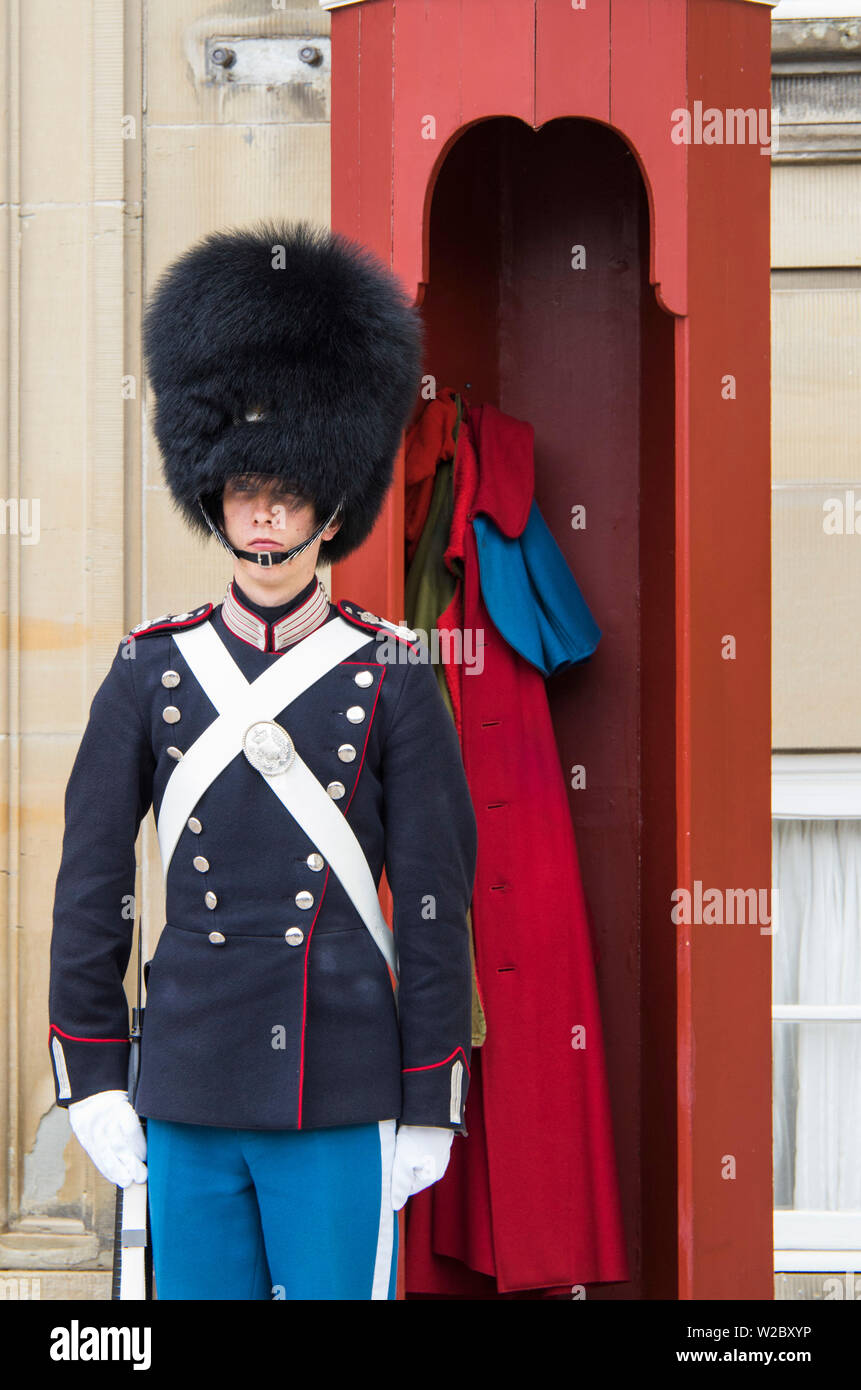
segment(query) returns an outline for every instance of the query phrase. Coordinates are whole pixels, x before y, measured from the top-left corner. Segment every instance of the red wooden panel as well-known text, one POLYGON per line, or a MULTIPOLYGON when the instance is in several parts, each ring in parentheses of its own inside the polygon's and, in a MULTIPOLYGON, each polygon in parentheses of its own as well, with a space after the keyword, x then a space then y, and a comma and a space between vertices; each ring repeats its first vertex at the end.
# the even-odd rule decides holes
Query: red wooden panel
POLYGON ((397 24, 394 79, 395 99, 395 142, 393 203, 395 208, 394 265, 409 286, 427 280, 426 235, 427 211, 435 174, 450 141, 461 128, 489 115, 510 114, 531 122, 533 106, 533 61, 534 27, 532 4, 514 0, 436 0, 427 4, 396 0, 397 24))
MULTIPOLYGON (((680 459, 682 491, 688 493, 689 523, 678 544, 691 611, 680 632, 680 766, 685 774, 680 798, 690 805, 690 825, 680 824, 680 885, 700 880, 704 888, 770 890, 770 641, 769 292, 770 162, 755 142, 689 145, 689 326, 687 335, 689 460, 680 459), (728 634, 737 642, 736 660, 721 660, 721 645, 728 634), (735 377, 737 399, 722 399, 723 375, 735 377)), ((680 1296, 686 1298, 772 1298, 770 938, 756 925, 694 925, 679 934, 679 966, 688 976, 687 996, 680 999, 680 1138, 684 1184, 680 1191, 680 1296), (726 1155, 736 1160, 736 1177, 721 1176, 726 1155)), ((719 109, 768 107, 770 100, 770 14, 768 9, 727 0, 689 3, 688 100, 719 109)))
POLYGON ((361 98, 358 37, 363 18, 363 5, 342 7, 331 12, 331 60, 332 68, 330 141, 331 163, 331 223, 333 228, 354 235, 358 235, 363 169, 360 140, 361 122, 358 116, 361 106, 361 98))
POLYGON ((333 225, 341 229, 335 219, 349 206, 352 234, 374 250, 391 265, 393 148, 392 54, 394 15, 394 0, 373 0, 369 3, 333 12, 332 29, 333 49, 333 172, 337 167, 337 179, 333 179, 333 225), (352 45, 340 43, 341 23, 350 23, 349 10, 354 9, 354 22, 350 85, 344 98, 339 95, 336 112, 334 93, 340 84, 336 68, 342 52, 349 53, 352 45), (335 149, 335 139, 346 139, 346 147, 335 149), (342 122, 344 132, 336 131, 337 119, 342 122))
MULTIPOLYGON (((444 14, 448 6, 458 11, 462 79, 461 86, 461 125, 496 114, 511 114, 531 124, 534 110, 534 53, 535 29, 533 0, 458 0, 443 0, 443 4, 430 6, 444 14)), ((400 1, 410 11, 409 0, 400 1)))
POLYGON ((639 163, 650 194, 650 211, 652 220, 650 278, 657 286, 659 302, 676 315, 686 313, 686 211, 687 199, 685 146, 672 141, 672 112, 686 103, 685 58, 686 38, 685 5, 677 0, 613 0, 610 42, 611 85, 610 122, 627 139, 639 163))
POLYGON ((535 0, 536 44, 534 123, 538 125, 559 116, 580 115, 607 123, 610 118, 610 22, 611 0, 589 0, 583 9, 574 9, 570 0, 535 0))

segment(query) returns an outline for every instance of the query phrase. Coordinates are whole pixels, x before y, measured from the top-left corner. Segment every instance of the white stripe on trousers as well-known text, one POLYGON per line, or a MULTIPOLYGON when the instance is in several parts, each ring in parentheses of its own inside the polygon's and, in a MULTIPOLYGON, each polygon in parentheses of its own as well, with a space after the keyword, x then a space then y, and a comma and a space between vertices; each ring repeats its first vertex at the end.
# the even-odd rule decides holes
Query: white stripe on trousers
POLYGON ((396 1130, 396 1120, 378 1121, 381 1161, 381 1190, 380 1217, 371 1298, 387 1300, 392 1268, 394 1237, 394 1226, 397 1216, 392 1207, 391 1194, 391 1181, 394 1158, 396 1130))

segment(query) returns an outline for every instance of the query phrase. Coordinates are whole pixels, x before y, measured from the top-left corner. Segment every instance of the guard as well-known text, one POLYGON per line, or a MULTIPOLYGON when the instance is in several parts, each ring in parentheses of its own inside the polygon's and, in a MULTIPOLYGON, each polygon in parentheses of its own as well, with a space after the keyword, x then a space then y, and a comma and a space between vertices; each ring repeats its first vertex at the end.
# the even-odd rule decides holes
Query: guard
POLYGON ((223 599, 139 624, 122 641, 95 698, 68 784, 51 950, 50 1049, 57 1095, 82 1145, 106 1178, 122 1186, 148 1179, 157 1292, 160 1299, 358 1299, 395 1297, 397 1208, 444 1173, 454 1133, 464 1135, 471 1032, 471 976, 466 917, 476 873, 476 824, 457 737, 422 641, 355 602, 329 603, 314 568, 348 555, 366 539, 380 511, 421 377, 421 324, 394 276, 363 247, 303 222, 213 233, 181 256, 160 280, 144 318, 144 348, 167 487, 191 530, 214 535, 232 556, 233 578, 223 599), (131 950, 136 834, 152 806, 165 878, 166 918, 150 967, 135 1106, 127 1100, 128 1008, 122 983, 131 950), (383 919, 376 893, 384 865, 394 901, 393 931, 383 919))

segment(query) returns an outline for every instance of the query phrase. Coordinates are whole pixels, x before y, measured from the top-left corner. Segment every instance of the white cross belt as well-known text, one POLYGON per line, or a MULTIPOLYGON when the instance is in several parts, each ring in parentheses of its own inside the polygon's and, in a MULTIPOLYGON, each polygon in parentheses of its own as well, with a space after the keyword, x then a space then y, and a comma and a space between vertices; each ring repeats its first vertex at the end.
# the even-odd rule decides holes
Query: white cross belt
MULTIPOLYGON (((164 878, 184 825, 206 789, 243 748, 243 737, 250 724, 269 720, 369 639, 338 617, 327 622, 283 654, 254 681, 248 682, 210 622, 174 634, 175 643, 219 715, 183 755, 169 778, 161 804, 157 824, 164 878)), ((326 858, 397 979, 397 956, 393 936, 381 911, 376 886, 360 843, 340 810, 296 751, 286 771, 262 775, 284 806, 326 858)))

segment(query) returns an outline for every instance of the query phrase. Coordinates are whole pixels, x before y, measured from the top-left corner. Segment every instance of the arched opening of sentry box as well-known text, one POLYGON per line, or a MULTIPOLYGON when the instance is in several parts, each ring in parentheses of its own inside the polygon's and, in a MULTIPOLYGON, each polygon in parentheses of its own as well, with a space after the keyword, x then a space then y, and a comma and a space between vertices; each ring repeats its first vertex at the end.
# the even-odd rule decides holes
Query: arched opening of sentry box
MULTIPOLYGON (((535 433, 535 498, 603 633, 593 657, 548 681, 547 692, 594 933, 609 1085, 632 1284, 590 1287, 589 1297, 675 1297, 676 1280, 675 936, 670 924, 670 896, 676 881, 674 555, 674 319, 659 306, 649 279, 649 214, 647 194, 635 154, 609 126, 578 118, 556 119, 535 130, 513 117, 499 117, 472 124, 450 145, 437 171, 427 222, 428 280, 421 300, 427 335, 426 371, 474 405, 486 403, 533 425, 535 433)), ((553 1140, 553 1114, 541 1142, 553 1140)), ((557 1021, 548 1019, 548 1046, 557 1021)))

